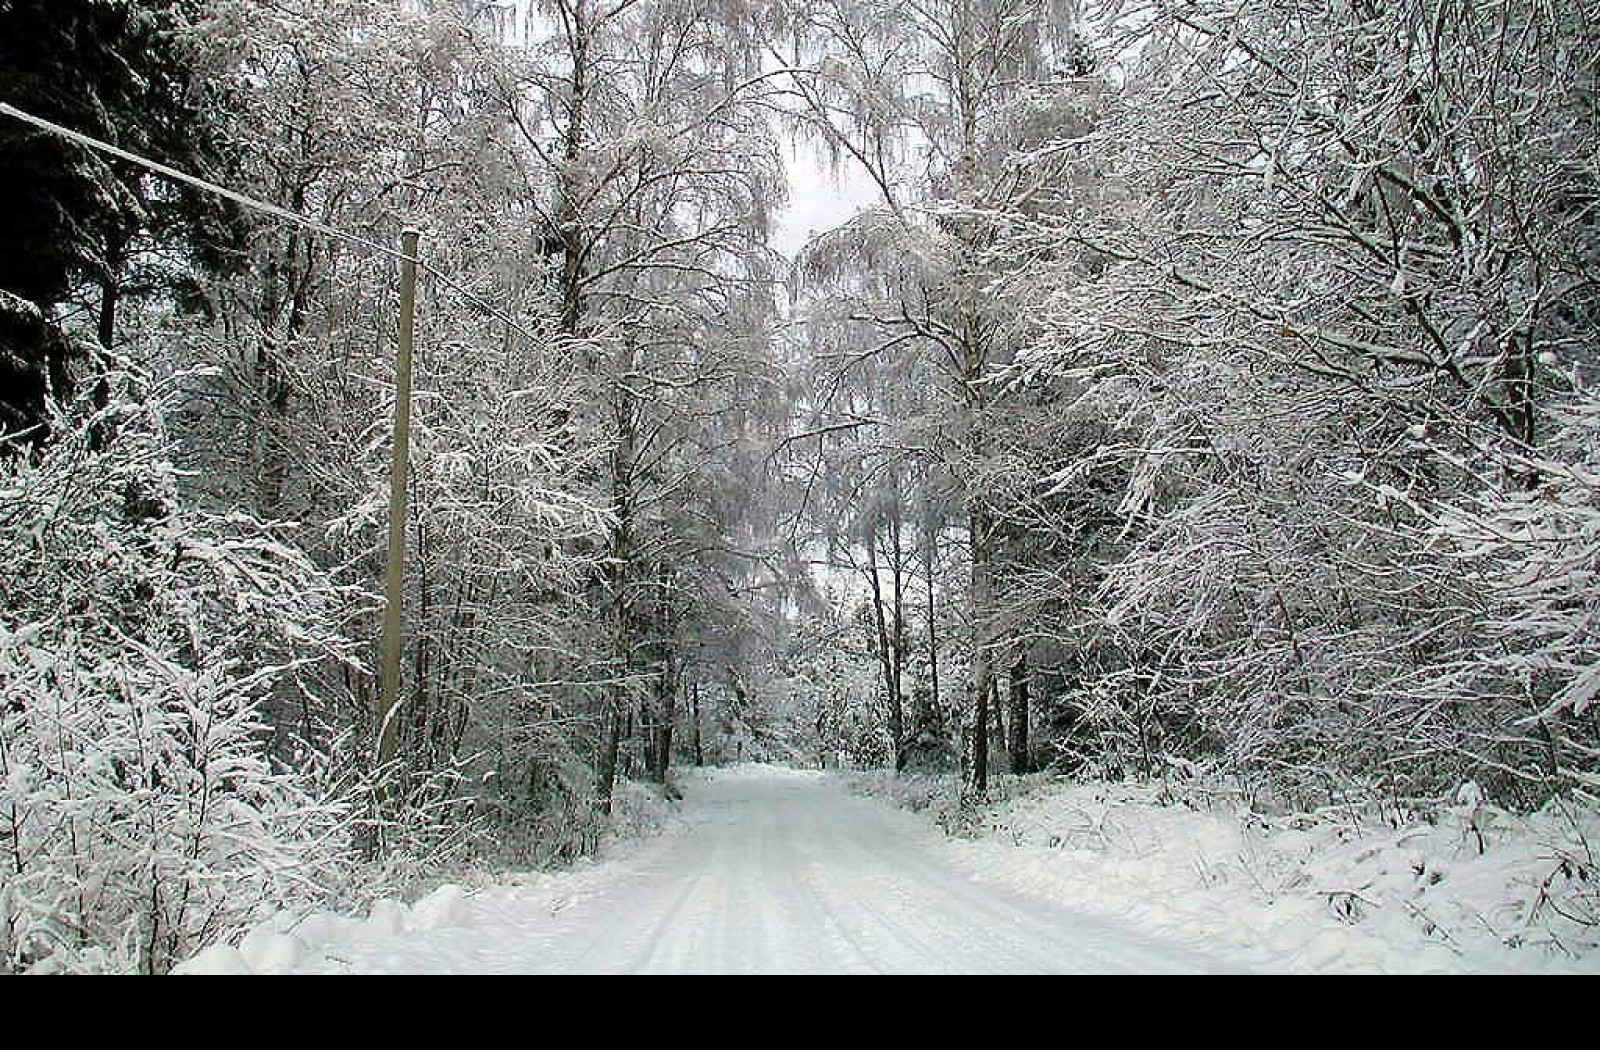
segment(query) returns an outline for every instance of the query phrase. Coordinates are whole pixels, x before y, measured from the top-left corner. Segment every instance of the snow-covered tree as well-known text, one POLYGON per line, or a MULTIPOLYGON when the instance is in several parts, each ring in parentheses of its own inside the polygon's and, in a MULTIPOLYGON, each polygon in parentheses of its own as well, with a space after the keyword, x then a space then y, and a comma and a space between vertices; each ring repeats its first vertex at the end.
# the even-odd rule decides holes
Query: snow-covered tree
POLYGON ((1526 463, 1551 436, 1544 405, 1589 383, 1594 333, 1593 288, 1593 25, 1571 8, 1538 12, 1490 4, 1276 5, 1269 10, 1199 3, 1118 6, 1102 37, 1119 81, 1069 166, 1080 192, 1023 242, 1041 254, 1018 286, 1037 303, 1035 334, 1006 376, 1018 384, 1056 384, 1068 410, 1105 433, 1045 476, 1050 493, 1117 478, 1117 541, 1094 572, 1056 590, 1091 610, 1079 620, 1084 647, 1112 658, 1082 684, 1076 703, 1102 726, 1126 725, 1148 762, 1168 751, 1220 755, 1233 769, 1309 792, 1356 775, 1397 792, 1436 790, 1464 772, 1509 764, 1468 739, 1509 738, 1530 706, 1439 704, 1429 683, 1485 641, 1481 582, 1440 553, 1438 523, 1491 494, 1537 489, 1539 472, 1526 463))
POLYGON ((989 296, 990 282, 1017 263, 1014 252, 999 247, 1006 232, 1038 213, 1074 123, 1074 95, 1088 86, 1086 61, 1072 5, 1014 2, 887 3, 810 5, 795 14, 799 34, 820 56, 814 69, 796 72, 792 80, 799 121, 880 188, 883 207, 813 241, 800 268, 810 283, 880 264, 874 280, 850 290, 857 305, 842 312, 856 322, 855 346, 841 352, 846 365, 908 350, 920 373, 908 382, 938 384, 914 423, 920 434, 888 437, 887 445, 919 448, 926 477, 954 478, 966 534, 969 577, 963 589, 972 641, 963 708, 962 769, 969 796, 981 794, 986 784, 995 668, 1011 646, 997 617, 998 559, 1004 509, 995 485, 995 429, 1007 410, 988 379, 1015 352, 1012 317, 989 296))
POLYGON ((607 4, 586 0, 559 0, 536 6, 525 59, 503 85, 504 101, 530 168, 549 189, 524 228, 550 251, 549 287, 560 332, 584 363, 594 398, 575 408, 584 429, 608 451, 607 492, 613 522, 606 550, 607 576, 594 599, 606 604, 610 639, 597 667, 602 726, 597 743, 597 806, 608 810, 623 743, 635 711, 653 695, 670 707, 670 694, 659 694, 675 628, 653 615, 663 584, 696 576, 674 562, 707 564, 732 546, 720 533, 731 521, 694 517, 695 511, 724 500, 706 489, 726 451, 749 447, 740 428, 773 380, 763 345, 771 305, 770 264, 762 241, 781 186, 777 156, 760 105, 765 81, 758 64, 761 29, 756 8, 692 0, 607 4))
POLYGON ((278 905, 334 899, 345 890, 351 812, 320 775, 329 757, 303 738, 293 746, 294 770, 271 757, 268 706, 315 709, 338 703, 339 668, 353 666, 354 652, 339 630, 343 597, 330 579, 282 537, 248 516, 197 514, 180 500, 158 399, 108 375, 113 394, 101 408, 84 396, 51 421, 55 439, 35 457, 9 446, 0 460, 0 546, 4 552, 0 596, 0 941, 7 969, 163 971, 201 946, 278 905))

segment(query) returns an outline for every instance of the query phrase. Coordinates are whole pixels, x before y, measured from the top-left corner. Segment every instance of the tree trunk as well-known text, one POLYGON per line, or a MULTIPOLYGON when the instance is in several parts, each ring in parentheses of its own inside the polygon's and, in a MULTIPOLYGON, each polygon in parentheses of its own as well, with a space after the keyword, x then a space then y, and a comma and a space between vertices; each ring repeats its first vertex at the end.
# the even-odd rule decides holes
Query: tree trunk
MULTIPOLYGON (((612 532, 611 555, 613 656, 611 678, 605 688, 605 718, 607 729, 601 740, 602 752, 597 763, 596 804, 601 815, 610 815, 624 720, 628 716, 632 693, 633 641, 629 590, 634 553, 632 549, 632 463, 634 455, 633 398, 627 390, 625 361, 619 360, 615 387, 617 434, 612 463, 613 507, 616 519, 612 532)), ((619 353, 619 358, 629 352, 625 342, 619 353)))
POLYGON ((897 772, 905 769, 910 753, 911 734, 906 727, 904 684, 908 645, 907 640, 904 587, 904 553, 902 543, 899 495, 897 490, 896 500, 889 517, 889 555, 892 592, 891 619, 889 635, 891 664, 893 668, 894 708, 899 725, 896 732, 895 765, 897 772))
POLYGON ((992 570, 989 560, 989 528, 987 516, 978 504, 979 494, 969 495, 969 538, 971 565, 972 653, 968 691, 969 709, 964 722, 965 745, 963 749, 963 803, 970 803, 982 798, 987 791, 988 771, 988 735, 990 720, 989 707, 994 677, 991 664, 992 644, 990 617, 991 596, 993 591, 992 570))
POLYGON ((577 335, 582 325, 584 312, 585 244, 579 207, 583 192, 580 177, 585 139, 590 68, 590 28, 583 0, 579 0, 571 12, 569 43, 572 66, 569 83, 571 90, 563 148, 563 165, 558 177, 560 196, 554 217, 557 227, 553 232, 561 248, 562 268, 560 283, 561 301, 560 328, 569 335, 577 335))
POLYGON ((653 722, 646 735, 649 750, 647 757, 649 778, 655 783, 665 783, 670 768, 674 727, 676 715, 677 669, 675 660, 668 648, 658 673, 656 684, 656 699, 653 722))
POLYGON ((680 675, 676 660, 672 659, 670 664, 666 684, 667 692, 665 704, 665 715, 661 740, 661 767, 664 775, 669 772, 674 751, 675 733, 680 685, 680 675))
POLYGON ((702 744, 700 694, 699 681, 695 680, 691 685, 690 693, 692 714, 692 745, 693 759, 696 767, 704 767, 704 754, 702 744))
MULTIPOLYGON (((983 511, 974 505, 969 511, 969 541, 971 564, 972 655, 968 691, 968 710, 963 721, 962 798, 965 803, 982 798, 987 789, 988 771, 989 700, 992 687, 991 642, 988 620, 992 583, 987 554, 987 522, 983 511)), ((970 498, 976 503, 977 495, 970 498)))
POLYGON ((615 695, 608 691, 605 709, 600 754, 596 765, 597 785, 595 804, 598 813, 603 816, 610 816, 617 770, 617 764, 623 732, 624 715, 615 695))
POLYGON ((930 678, 930 701, 934 711, 941 710, 935 590, 935 569, 937 534, 935 529, 927 539, 926 582, 927 612, 927 642, 930 678))
MULTIPOLYGON (((112 367, 114 360, 113 353, 118 309, 122 295, 120 276, 123 267, 127 244, 126 238, 112 234, 106 247, 105 270, 100 280, 101 301, 97 319, 97 340, 100 348, 99 363, 92 396, 95 408, 103 410, 109 406, 111 391, 105 372, 112 367)), ((111 437, 102 421, 96 421, 90 428, 88 437, 91 450, 100 451, 106 447, 111 437)))
POLYGON ((113 348, 115 334, 117 311, 121 295, 120 285, 116 277, 108 275, 101 282, 101 302, 97 325, 97 340, 104 353, 109 355, 113 348))
POLYGON ((1029 745, 1030 726, 1029 695, 1029 669, 1025 648, 1019 654, 1009 673, 1009 683, 1007 721, 1007 747, 1011 774, 1018 775, 1032 772, 1029 745))
POLYGON ((981 674, 976 672, 967 685, 973 695, 969 700, 969 716, 963 726, 963 772, 962 801, 967 805, 982 798, 987 791, 989 732, 989 677, 986 669, 981 674))
POLYGON ((905 744, 904 707, 900 689, 900 681, 896 646, 885 610, 877 558, 877 522, 867 536, 868 579, 871 588, 873 617, 880 668, 886 692, 888 729, 891 740, 891 755, 895 770, 904 770, 907 757, 905 744))
POLYGON ((428 568, 431 563, 425 515, 419 513, 413 519, 413 539, 411 543, 416 569, 417 587, 411 685, 409 697, 403 706, 400 721, 404 729, 397 757, 403 756, 401 775, 438 768, 432 748, 433 655, 431 641, 434 637, 430 622, 434 611, 433 592, 428 568))
MULTIPOLYGON (((100 363, 95 377, 92 397, 96 410, 102 410, 110 406, 111 388, 105 372, 111 366, 116 310, 120 295, 119 286, 115 278, 107 276, 102 282, 101 290, 102 294, 97 330, 97 336, 101 348, 100 363)), ((97 420, 90 425, 88 436, 90 449, 96 452, 103 451, 108 445, 110 437, 103 420, 97 420)))
MULTIPOLYGON (((961 352, 961 386, 968 418, 964 443, 973 473, 966 481, 971 579, 969 596, 972 628, 972 661, 968 687, 969 709, 964 724, 968 740, 963 755, 963 805, 980 800, 987 791, 989 706, 992 683, 990 622, 993 585, 990 558, 990 529, 981 473, 987 455, 982 381, 989 354, 980 314, 979 231, 973 218, 963 215, 957 219, 956 235, 962 244, 954 286, 961 352)), ((958 120, 960 149, 955 166, 955 195, 958 203, 975 208, 979 205, 978 168, 979 87, 974 81, 976 15, 970 1, 956 4, 950 38, 955 76, 952 85, 958 120)))

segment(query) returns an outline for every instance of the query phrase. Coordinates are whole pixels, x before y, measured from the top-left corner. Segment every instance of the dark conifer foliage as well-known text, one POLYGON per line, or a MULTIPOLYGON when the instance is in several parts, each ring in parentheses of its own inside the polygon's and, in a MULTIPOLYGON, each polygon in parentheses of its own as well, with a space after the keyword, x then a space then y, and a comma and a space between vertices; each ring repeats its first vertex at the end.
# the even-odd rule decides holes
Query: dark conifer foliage
MULTIPOLYGON (((241 235, 237 211, 203 195, 149 179, 136 166, 110 159, 14 120, 6 120, 0 131, 0 308, 0 426, 9 432, 40 426, 48 397, 65 395, 72 383, 73 359, 114 347, 118 305, 126 296, 159 293, 193 304, 199 272, 225 270, 241 235)), ((36 116, 203 175, 219 168, 224 103, 218 87, 191 66, 186 42, 203 9, 191 0, 6 0, 0 4, 0 98, 36 116)))

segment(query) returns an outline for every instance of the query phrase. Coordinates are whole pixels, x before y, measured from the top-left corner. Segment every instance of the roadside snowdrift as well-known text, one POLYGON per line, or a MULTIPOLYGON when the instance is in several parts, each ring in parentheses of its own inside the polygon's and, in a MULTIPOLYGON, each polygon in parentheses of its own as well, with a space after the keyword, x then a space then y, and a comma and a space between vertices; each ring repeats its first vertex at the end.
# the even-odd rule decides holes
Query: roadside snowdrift
MULTIPOLYGON (((1036 777, 1002 783, 1009 796, 985 809, 952 843, 976 876, 1081 910, 1230 952, 1253 967, 1269 970, 1387 972, 1600 972, 1600 856, 1600 817, 1568 805, 1521 818, 1484 803, 1469 784, 1438 822, 1384 823, 1375 813, 1340 809, 1269 819, 1252 813, 1230 797, 1156 785, 1051 781, 1036 777)), ((948 780, 851 775, 853 789, 937 812, 942 823, 956 824, 948 780)))
POLYGON ((611 830, 594 857, 583 858, 566 868, 526 872, 483 871, 452 874, 465 881, 440 883, 410 904, 388 896, 372 901, 364 916, 316 911, 280 911, 187 959, 172 971, 175 975, 332 974, 349 972, 351 957, 362 957, 372 972, 413 973, 474 972, 464 961, 487 938, 507 939, 504 963, 514 973, 522 962, 515 936, 531 917, 554 915, 607 885, 631 856, 650 843, 683 831, 675 806, 654 786, 624 781, 618 785, 611 830))

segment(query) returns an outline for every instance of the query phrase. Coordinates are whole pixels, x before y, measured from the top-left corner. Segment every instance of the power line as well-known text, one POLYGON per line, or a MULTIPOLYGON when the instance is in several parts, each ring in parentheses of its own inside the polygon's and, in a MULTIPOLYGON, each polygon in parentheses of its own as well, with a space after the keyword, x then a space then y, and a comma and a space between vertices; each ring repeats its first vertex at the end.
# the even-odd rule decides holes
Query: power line
POLYGON ((101 140, 33 115, 4 102, 0 102, 0 113, 81 145, 141 166, 164 177, 228 199, 244 207, 402 262, 411 262, 430 276, 457 293, 469 304, 532 341, 537 341, 537 336, 511 317, 490 304, 447 273, 397 249, 317 221, 306 216, 195 176, 101 140))

